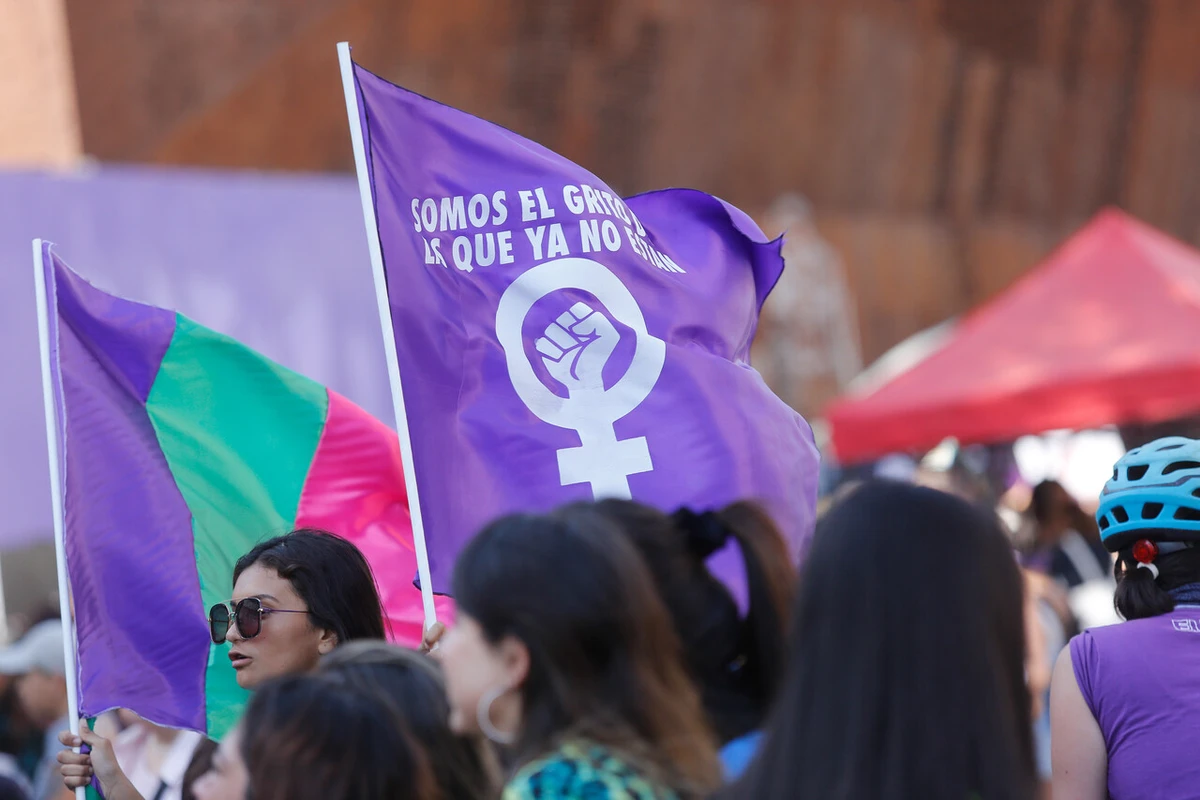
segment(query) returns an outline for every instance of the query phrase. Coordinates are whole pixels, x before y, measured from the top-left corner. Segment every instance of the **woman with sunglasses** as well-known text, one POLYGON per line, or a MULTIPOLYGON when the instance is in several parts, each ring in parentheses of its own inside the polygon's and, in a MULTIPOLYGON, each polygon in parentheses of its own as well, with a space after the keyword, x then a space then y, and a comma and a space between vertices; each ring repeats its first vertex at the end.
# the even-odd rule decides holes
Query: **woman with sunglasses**
POLYGON ((260 544, 236 562, 232 599, 229 604, 219 604, 210 609, 209 622, 214 643, 230 642, 229 656, 240 686, 251 690, 272 678, 314 670, 321 657, 346 641, 385 638, 383 614, 375 581, 365 557, 353 544, 335 535, 313 530, 302 530, 260 544))
MULTIPOLYGON (((218 604, 209 610, 210 634, 215 644, 230 642, 229 656, 241 687, 253 690, 271 679, 314 671, 322 657, 347 641, 386 638, 382 609, 374 577, 364 556, 352 543, 333 534, 311 529, 303 529, 261 543, 238 560, 233 571, 233 595, 229 604, 218 604)), ((112 757, 111 743, 85 729, 81 740, 92 749, 91 755, 65 751, 59 756, 64 782, 69 789, 87 785, 93 772, 114 781, 124 777, 112 757)), ((69 747, 78 747, 81 739, 64 731, 59 740, 69 747)))

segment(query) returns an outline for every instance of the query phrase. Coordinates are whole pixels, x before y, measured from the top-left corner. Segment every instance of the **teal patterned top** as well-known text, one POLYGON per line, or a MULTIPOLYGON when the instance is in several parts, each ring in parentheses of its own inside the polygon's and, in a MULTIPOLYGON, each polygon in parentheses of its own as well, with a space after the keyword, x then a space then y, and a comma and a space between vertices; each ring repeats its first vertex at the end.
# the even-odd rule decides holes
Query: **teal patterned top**
POLYGON ((585 742, 573 742, 564 745, 555 753, 527 764, 519 770, 503 791, 502 800, 679 800, 676 792, 653 782, 604 747, 585 742))

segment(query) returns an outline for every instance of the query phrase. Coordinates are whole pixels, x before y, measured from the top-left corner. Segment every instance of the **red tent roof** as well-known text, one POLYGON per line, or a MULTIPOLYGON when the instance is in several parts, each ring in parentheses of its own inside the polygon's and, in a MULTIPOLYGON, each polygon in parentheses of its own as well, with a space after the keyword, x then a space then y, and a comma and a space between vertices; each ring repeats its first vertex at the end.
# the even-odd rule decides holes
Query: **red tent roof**
POLYGON ((952 340, 904 372, 861 395, 850 394, 836 401, 828 411, 835 453, 845 463, 933 446, 951 435, 964 443, 1005 441, 1053 429, 1079 429, 1119 423, 1163 421, 1200 411, 1200 252, 1118 211, 1107 209, 1015 285, 968 316, 956 327, 952 340))

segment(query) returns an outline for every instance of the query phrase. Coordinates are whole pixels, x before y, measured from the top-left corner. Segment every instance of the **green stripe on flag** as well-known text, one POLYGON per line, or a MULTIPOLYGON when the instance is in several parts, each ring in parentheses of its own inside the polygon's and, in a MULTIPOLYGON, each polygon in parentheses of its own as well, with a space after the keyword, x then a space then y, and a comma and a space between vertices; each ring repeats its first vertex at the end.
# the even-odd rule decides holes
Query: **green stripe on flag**
MULTIPOLYGON (((178 486, 192 514, 195 549, 204 608, 231 599, 232 568, 238 558, 262 540, 292 529, 300 497, 326 418, 329 397, 323 386, 285 369, 234 341, 178 315, 175 332, 145 404, 160 444, 178 486)), ((237 720, 245 700, 227 656, 227 645, 211 647, 206 680, 209 735, 220 738, 237 720)))

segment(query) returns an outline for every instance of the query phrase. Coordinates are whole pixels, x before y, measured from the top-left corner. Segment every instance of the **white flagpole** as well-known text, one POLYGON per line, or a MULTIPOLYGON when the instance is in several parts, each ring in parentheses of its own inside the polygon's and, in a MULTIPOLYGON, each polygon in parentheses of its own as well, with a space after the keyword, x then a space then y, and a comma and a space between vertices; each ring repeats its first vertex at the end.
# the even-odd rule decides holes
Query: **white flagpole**
MULTIPOLYGON (((78 670, 75 625, 70 602, 70 587, 65 554, 65 533, 63 496, 60 473, 58 423, 54 399, 50 335, 47 300, 48 296, 43 259, 43 244, 41 239, 34 239, 33 253, 38 326, 41 355, 45 413, 56 555, 58 575, 60 610, 64 633, 65 677, 67 690, 69 724, 71 732, 78 736, 80 729, 78 694, 78 670)), ((76 800, 86 800, 86 788, 79 788, 75 790, 76 800)))
POLYGON ((421 588, 426 630, 437 621, 421 507, 417 487, 411 440, 402 387, 378 229, 367 168, 367 158, 349 44, 341 41, 337 46, 363 214, 382 330, 396 424, 400 445, 421 588))

